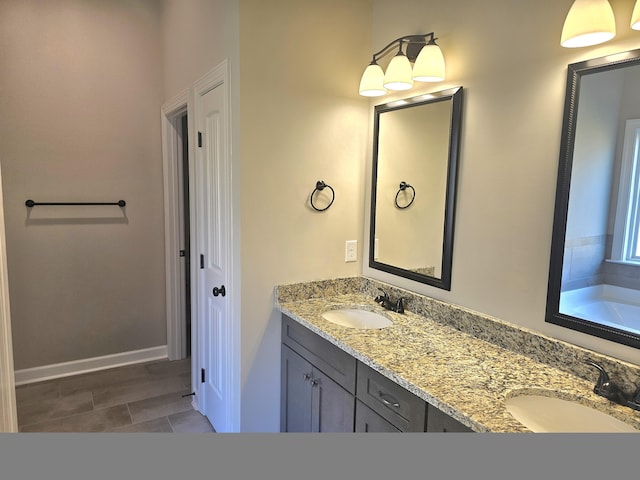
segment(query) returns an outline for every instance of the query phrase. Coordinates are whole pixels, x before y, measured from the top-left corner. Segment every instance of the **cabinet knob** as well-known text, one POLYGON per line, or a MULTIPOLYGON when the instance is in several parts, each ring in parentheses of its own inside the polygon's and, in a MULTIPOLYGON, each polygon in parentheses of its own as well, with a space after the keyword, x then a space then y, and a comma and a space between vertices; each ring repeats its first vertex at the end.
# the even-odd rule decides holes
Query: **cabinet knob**
POLYGON ((309 381, 311 379, 311 375, 308 373, 304 373, 303 376, 303 380, 305 381, 309 381))
POLYGON ((318 379, 314 379, 310 381, 312 382, 311 383, 312 387, 314 387, 318 386, 319 382, 318 379))

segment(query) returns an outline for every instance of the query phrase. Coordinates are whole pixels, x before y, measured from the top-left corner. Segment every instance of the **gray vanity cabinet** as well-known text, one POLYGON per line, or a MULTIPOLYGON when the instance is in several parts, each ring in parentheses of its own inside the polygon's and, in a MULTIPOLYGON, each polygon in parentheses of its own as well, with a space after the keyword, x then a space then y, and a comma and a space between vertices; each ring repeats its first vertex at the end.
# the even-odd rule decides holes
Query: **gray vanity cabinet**
POLYGON ((355 358, 296 322, 283 315, 282 332, 281 378, 281 432, 353 432, 354 418, 354 403, 356 364, 355 358))
POLYGON ((281 381, 281 432, 471 432, 469 428, 423 400, 403 387, 373 369, 304 326, 282 314, 281 381))

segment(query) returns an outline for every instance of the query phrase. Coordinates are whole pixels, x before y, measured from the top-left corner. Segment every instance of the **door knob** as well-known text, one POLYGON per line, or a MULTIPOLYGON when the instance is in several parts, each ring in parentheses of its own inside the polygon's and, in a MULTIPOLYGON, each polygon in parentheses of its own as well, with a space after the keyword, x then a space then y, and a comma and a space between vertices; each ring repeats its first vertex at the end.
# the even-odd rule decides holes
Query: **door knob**
POLYGON ((216 287, 213 288, 212 292, 213 296, 215 296, 216 297, 220 295, 224 297, 226 294, 225 286, 223 284, 220 288, 216 287))

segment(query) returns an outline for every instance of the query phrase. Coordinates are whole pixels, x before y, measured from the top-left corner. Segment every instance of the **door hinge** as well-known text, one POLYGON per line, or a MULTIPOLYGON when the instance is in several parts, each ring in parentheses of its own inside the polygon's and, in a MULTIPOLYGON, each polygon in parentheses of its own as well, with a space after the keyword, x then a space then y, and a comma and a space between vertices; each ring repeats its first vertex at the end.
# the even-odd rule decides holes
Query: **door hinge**
POLYGON ((205 370, 203 367, 201 370, 201 383, 205 383, 205 370))
POLYGON ((202 132, 198 132, 198 147, 202 147, 203 145, 202 136, 202 132))

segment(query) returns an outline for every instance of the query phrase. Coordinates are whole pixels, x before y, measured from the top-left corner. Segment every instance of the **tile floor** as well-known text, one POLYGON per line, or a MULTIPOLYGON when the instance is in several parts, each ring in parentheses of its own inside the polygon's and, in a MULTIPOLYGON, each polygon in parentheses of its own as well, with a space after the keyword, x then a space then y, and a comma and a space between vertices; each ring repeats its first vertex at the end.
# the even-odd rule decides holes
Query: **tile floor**
POLYGON ((132 365, 74 376, 18 386, 16 390, 19 432, 28 432, 214 432, 209 420, 191 407, 192 397, 182 397, 191 392, 191 359, 173 361, 165 360, 132 365))

